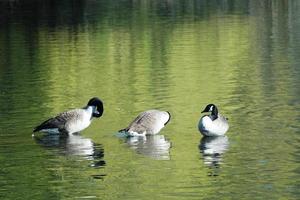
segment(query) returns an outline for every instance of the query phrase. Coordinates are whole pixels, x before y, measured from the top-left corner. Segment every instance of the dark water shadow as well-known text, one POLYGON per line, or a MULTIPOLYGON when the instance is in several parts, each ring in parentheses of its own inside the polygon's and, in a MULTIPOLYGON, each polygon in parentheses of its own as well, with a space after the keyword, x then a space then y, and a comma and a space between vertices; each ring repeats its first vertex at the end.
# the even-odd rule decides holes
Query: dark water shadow
POLYGON ((66 136, 62 136, 58 134, 42 134, 33 136, 34 139, 38 144, 47 149, 56 149, 60 155, 67 156, 78 156, 79 158, 83 158, 91 162, 90 166, 94 168, 98 168, 103 167, 106 165, 105 161, 103 160, 104 156, 104 150, 102 144, 95 144, 91 139, 83 137, 79 134, 74 134, 66 136))
POLYGON ((170 153, 171 143, 170 141, 166 139, 164 135, 158 135, 137 136, 135 137, 124 137, 122 138, 127 145, 132 149, 136 151, 137 153, 151 158, 157 160, 170 160, 170 153))
POLYGON ((225 152, 228 150, 229 146, 229 140, 227 136, 220 136, 216 137, 202 137, 198 146, 203 159, 204 164, 213 170, 210 175, 213 176, 218 176, 218 170, 220 167, 222 163, 222 158, 225 152))

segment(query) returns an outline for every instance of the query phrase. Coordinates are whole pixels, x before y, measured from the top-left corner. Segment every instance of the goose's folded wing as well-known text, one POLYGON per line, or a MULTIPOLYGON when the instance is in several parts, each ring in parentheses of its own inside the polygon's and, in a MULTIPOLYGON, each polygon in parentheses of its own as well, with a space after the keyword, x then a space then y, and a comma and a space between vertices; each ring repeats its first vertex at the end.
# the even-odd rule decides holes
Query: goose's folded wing
POLYGON ((74 118, 79 117, 76 115, 78 115, 74 110, 70 111, 61 113, 55 117, 49 119, 45 121, 41 124, 38 126, 34 128, 34 132, 39 131, 43 129, 49 129, 58 128, 59 130, 63 130, 67 121, 72 120, 74 118))
POLYGON ((151 112, 147 111, 144 112, 140 113, 128 126, 127 128, 120 130, 121 131, 129 131, 140 132, 144 132, 148 124, 152 122, 151 116, 151 112))
POLYGON ((221 122, 222 121, 227 123, 228 119, 227 117, 220 115, 221 122))

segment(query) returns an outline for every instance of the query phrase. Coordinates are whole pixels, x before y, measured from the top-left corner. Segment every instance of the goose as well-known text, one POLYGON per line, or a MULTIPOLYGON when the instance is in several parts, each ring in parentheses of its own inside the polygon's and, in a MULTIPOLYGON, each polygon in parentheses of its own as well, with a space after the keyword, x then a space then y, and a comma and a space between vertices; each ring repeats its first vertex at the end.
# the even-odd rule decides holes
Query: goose
POLYGON ((88 103, 84 108, 80 108, 71 110, 64 112, 61 113, 56 116, 45 121, 39 125, 34 128, 33 132, 40 132, 55 133, 70 134, 74 133, 79 132, 88 127, 90 124, 93 118, 98 118, 102 116, 104 110, 102 101, 99 98, 95 97, 90 99, 88 103))
POLYGON ((205 115, 201 117, 199 122, 198 124, 198 128, 201 133, 205 136, 220 136, 225 134, 229 128, 229 125, 227 121, 227 118, 224 117, 220 114, 218 112, 217 106, 213 104, 208 104, 205 108, 201 113, 207 112, 211 112, 211 114, 209 115, 205 115))
POLYGON ((171 118, 171 114, 167 111, 153 110, 149 110, 141 113, 131 122, 127 128, 119 130, 119 132, 125 132, 130 136, 138 136, 153 135, 158 133, 162 128, 168 124, 171 118))

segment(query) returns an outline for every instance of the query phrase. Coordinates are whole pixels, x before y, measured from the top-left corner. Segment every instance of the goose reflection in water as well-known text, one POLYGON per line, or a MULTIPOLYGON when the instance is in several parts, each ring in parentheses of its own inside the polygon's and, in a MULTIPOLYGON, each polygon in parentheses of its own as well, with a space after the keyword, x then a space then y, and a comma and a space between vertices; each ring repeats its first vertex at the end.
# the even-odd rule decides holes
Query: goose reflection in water
POLYGON ((199 147, 200 151, 203 155, 204 164, 210 167, 214 168, 218 168, 222 161, 222 155, 228 150, 229 146, 229 141, 227 136, 219 136, 215 137, 203 137, 200 141, 199 147))
POLYGON ((169 149, 170 151, 171 143, 163 136, 165 135, 148 135, 146 136, 132 137, 128 137, 126 138, 126 142, 130 147, 130 148, 135 150, 138 154, 141 154, 152 158, 158 160, 170 160, 170 154, 169 149))
POLYGON ((58 134, 44 134, 42 135, 34 136, 35 141, 39 144, 46 148, 57 148, 61 154, 68 156, 77 156, 93 162, 92 163, 91 166, 96 168, 105 166, 105 162, 103 159, 104 155, 104 151, 102 147, 102 145, 98 145, 92 142, 92 140, 88 138, 85 138, 78 134, 73 134, 66 136, 62 136, 58 134))

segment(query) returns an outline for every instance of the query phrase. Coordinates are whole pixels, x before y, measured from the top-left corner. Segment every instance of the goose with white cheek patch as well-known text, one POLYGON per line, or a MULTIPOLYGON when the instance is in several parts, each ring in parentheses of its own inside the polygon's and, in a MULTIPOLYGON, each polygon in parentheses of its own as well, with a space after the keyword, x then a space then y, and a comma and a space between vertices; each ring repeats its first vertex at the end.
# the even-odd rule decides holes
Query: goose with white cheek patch
POLYGON ((95 97, 91 99, 90 99, 88 103, 85 107, 71 110, 61 113, 56 116, 45 121, 36 127, 34 128, 33 132, 36 132, 41 131, 39 132, 55 133, 70 134, 82 131, 83 130, 89 126, 93 118, 98 118, 102 116, 104 110, 102 101, 99 98, 95 97))
POLYGON ((198 128, 201 133, 205 136, 219 136, 223 135, 227 132, 229 128, 229 124, 228 123, 227 118, 223 117, 218 111, 217 106, 213 104, 208 104, 205 108, 201 113, 207 112, 211 112, 211 114, 202 116, 198 124, 198 128))
POLYGON ((138 136, 153 135, 158 133, 163 127, 167 125, 171 118, 171 114, 167 111, 153 110, 149 110, 139 114, 129 125, 128 127, 119 131, 120 132, 124 132, 130 136, 138 136))

